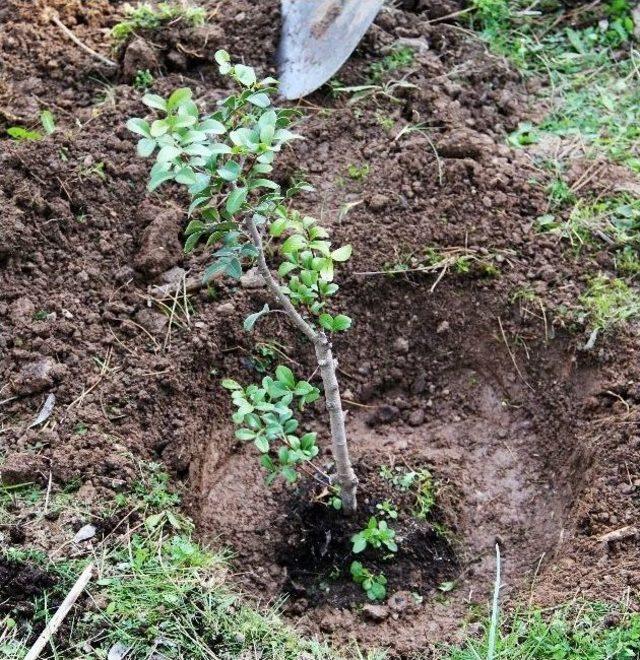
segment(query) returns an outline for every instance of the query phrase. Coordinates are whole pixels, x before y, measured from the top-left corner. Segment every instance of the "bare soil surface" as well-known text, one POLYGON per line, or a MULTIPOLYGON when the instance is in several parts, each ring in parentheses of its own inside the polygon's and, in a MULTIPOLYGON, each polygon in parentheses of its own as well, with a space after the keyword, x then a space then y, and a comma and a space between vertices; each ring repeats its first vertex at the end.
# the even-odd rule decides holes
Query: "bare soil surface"
MULTIPOLYGON (((136 476, 137 460, 162 460, 184 488, 203 540, 233 548, 238 580, 255 599, 268 602, 288 593, 285 614, 307 631, 384 646, 403 657, 455 638, 486 604, 493 583, 495 543, 502 547, 505 603, 557 604, 574 598, 615 599, 640 588, 640 548, 636 534, 606 544, 602 535, 638 523, 640 378, 635 331, 599 339, 594 351, 584 353, 585 329, 567 326, 560 309, 574 307, 588 275, 612 267, 606 251, 569 255, 555 237, 534 232, 534 219, 546 209, 543 191, 529 181, 537 172, 528 157, 505 146, 504 136, 530 111, 530 91, 509 66, 454 23, 429 21, 459 8, 456 3, 411 3, 382 13, 339 78, 350 85, 362 82, 370 64, 400 38, 424 42, 412 66, 402 73, 415 87, 351 106, 324 88, 301 103, 304 140, 282 157, 281 181, 303 174, 317 189, 302 200, 305 211, 321 216, 339 241, 353 243, 355 255, 345 270, 338 305, 355 319, 354 329, 335 341, 354 454, 363 476, 361 519, 348 524, 304 504, 304 489, 266 488, 253 451, 234 440, 228 398, 218 383, 224 374, 247 382, 284 358, 301 376, 313 374, 311 350, 278 317, 266 319, 251 338, 242 331, 242 319, 268 301, 266 291, 226 281, 190 294, 187 306, 180 296, 162 300, 148 288, 201 274, 207 255, 184 256, 180 247, 186 202, 174 189, 145 192, 148 164, 135 157, 134 139, 123 126, 128 117, 146 112, 132 83, 132 66, 154 70, 158 94, 188 84, 209 108, 226 92, 211 60, 218 47, 270 74, 277 36, 278 2, 207 2, 209 26, 195 30, 173 25, 109 54, 105 35, 121 14, 122 2, 9 2, 0 9, 0 126, 36 125, 39 111, 49 107, 57 117, 57 131, 38 143, 0 140, 0 447, 4 482, 52 481, 54 489, 76 482, 85 501, 122 491, 136 476), (364 596, 349 584, 342 553, 346 538, 388 492, 377 476, 380 465, 428 467, 437 482, 438 521, 449 533, 436 535, 430 522, 402 531, 407 541, 395 567, 388 563, 390 603, 378 621, 363 613, 364 596), (471 256, 470 272, 383 274, 424 255, 428 247, 471 256), (319 529, 331 532, 332 559, 303 565, 290 555, 319 529), (119 62, 112 70, 77 49, 46 18, 50 8, 88 45, 119 62), (29 428, 49 392, 57 396, 53 415, 44 426, 29 428), (370 174, 355 181, 347 167, 367 163, 370 174), (516 300, 524 288, 536 292, 540 306, 516 300), (423 123, 429 130, 396 136, 409 123, 423 123), (439 585, 454 581, 454 589, 443 593, 439 585)), ((48 552, 74 533, 73 520, 44 531, 26 526, 22 534, 0 537, 11 548, 34 542, 48 552)), ((319 402, 306 420, 327 448, 327 423, 319 402)), ((9 564, 0 573, 0 601, 13 583, 9 564)), ((591 185, 604 189, 613 183, 597 180, 591 185)))

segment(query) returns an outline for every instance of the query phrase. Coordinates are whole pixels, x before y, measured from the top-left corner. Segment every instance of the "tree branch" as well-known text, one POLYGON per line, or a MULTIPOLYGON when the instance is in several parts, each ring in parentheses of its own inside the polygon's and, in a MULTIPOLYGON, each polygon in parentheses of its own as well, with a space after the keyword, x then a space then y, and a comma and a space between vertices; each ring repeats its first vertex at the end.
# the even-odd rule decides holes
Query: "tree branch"
POLYGON ((266 262, 261 234, 253 218, 249 216, 245 221, 252 242, 258 253, 258 270, 265 281, 268 289, 284 310, 297 328, 313 343, 324 386, 326 407, 329 414, 332 443, 332 450, 337 472, 337 484, 341 487, 340 495, 345 513, 353 514, 357 507, 357 489, 358 481, 351 464, 346 437, 346 432, 339 388, 336 372, 336 363, 332 355, 331 344, 325 333, 314 329, 301 315, 281 289, 271 272, 266 262))

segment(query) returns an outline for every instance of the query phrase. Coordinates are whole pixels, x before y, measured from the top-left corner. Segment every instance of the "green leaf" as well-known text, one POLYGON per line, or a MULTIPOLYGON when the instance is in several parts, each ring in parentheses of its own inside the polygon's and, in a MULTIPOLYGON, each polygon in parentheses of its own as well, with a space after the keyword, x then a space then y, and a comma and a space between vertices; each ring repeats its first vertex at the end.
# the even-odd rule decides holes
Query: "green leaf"
POLYGON ((241 172, 241 165, 235 161, 231 160, 227 162, 217 170, 219 176, 223 179, 227 181, 232 182, 237 180, 241 172))
POLYGON ((158 95, 154 94, 145 94, 142 99, 142 102, 149 107, 156 109, 163 110, 167 110, 167 103, 163 98, 158 95))
POLYGON ((223 123, 219 121, 212 118, 206 119, 197 126, 198 130, 207 133, 218 135, 224 134, 227 131, 223 123))
POLYGON ((155 190, 158 186, 167 181, 173 179, 173 173, 169 171, 159 171, 152 176, 150 181, 148 185, 148 190, 151 191, 155 190))
POLYGON ((269 227, 269 231, 270 235, 276 238, 280 237, 284 232, 287 228, 288 220, 287 218, 278 218, 272 222, 269 227))
POLYGON ((291 390, 295 388, 296 384, 295 377, 291 369, 283 365, 279 365, 276 369, 275 373, 277 380, 291 390))
POLYGON ((171 110, 179 106, 185 102, 191 100, 192 96, 192 91, 188 88, 179 88, 174 91, 169 97, 166 103, 166 109, 171 110))
POLYGON ((40 115, 40 120, 44 130, 47 135, 49 135, 55 131, 55 120, 52 112, 48 110, 43 110, 40 115))
POLYGON ((185 241, 184 249, 184 253, 188 254, 193 251, 193 250, 199 241, 203 234, 203 232, 195 232, 188 235, 185 241))
POLYGON ((152 122, 150 129, 150 133, 152 137, 159 137, 165 134, 169 131, 169 125, 166 120, 161 120, 157 119, 152 122))
POLYGON ((268 179, 262 178, 258 178, 260 179, 255 179, 251 181, 251 188, 263 187, 268 188, 274 190, 280 190, 280 185, 275 182, 268 179))
POLYGON ((145 158, 151 155, 155 149, 157 145, 156 141, 151 138, 143 138, 138 141, 137 146, 137 151, 138 155, 145 158))
POLYGON ((242 187, 233 189, 227 198, 225 206, 227 213, 234 215, 239 211, 246 202, 248 191, 246 187, 242 187))
POLYGON ((319 322, 322 327, 327 330, 333 331, 333 317, 329 314, 324 313, 319 316, 319 322))
POLYGON ((346 330, 352 326, 352 319, 345 315, 340 314, 333 318, 333 331, 342 331, 346 330))
POLYGON ((367 546, 367 542, 362 533, 358 533, 352 537, 352 551, 355 555, 365 550, 366 546, 367 546))
POLYGON ((278 269, 278 273, 281 277, 285 276, 293 270, 299 267, 297 264, 290 262, 284 262, 280 264, 278 269))
POLYGON ((248 429, 242 428, 235 431, 235 437, 242 441, 246 441, 254 439, 256 435, 256 433, 248 429))
POLYGON ((223 143, 216 143, 209 145, 210 154, 228 154, 232 153, 232 148, 227 145, 223 143))
POLYGON ((257 80, 255 72, 253 68, 242 64, 238 64, 234 66, 233 72, 235 76, 240 83, 246 87, 252 86, 257 80))
POLYGON ((157 162, 162 163, 173 161, 176 158, 181 155, 182 151, 178 148, 172 145, 166 145, 161 148, 156 157, 157 162))
POLYGON ((229 390, 241 390, 243 389, 241 385, 236 381, 232 379, 226 378, 221 381, 221 383, 222 387, 229 390))
POLYGON ((243 326, 244 330, 248 332, 252 331, 254 327, 257 320, 266 314, 270 311, 268 304, 265 304, 263 308, 259 311, 246 317, 244 321, 243 326))
POLYGON ((39 132, 26 129, 23 127, 15 126, 7 129, 7 133, 13 138, 17 140, 38 140, 42 139, 42 134, 39 132))
POLYGON ((220 49, 215 52, 214 57, 216 63, 221 64, 230 63, 230 55, 226 50, 220 49))
POLYGON ((287 467, 282 468, 281 473, 288 483, 293 483, 297 480, 298 476, 297 472, 294 467, 289 466, 285 466, 287 467))
POLYGON ((196 182, 196 175, 193 169, 186 166, 181 168, 176 172, 175 177, 176 182, 182 184, 187 185, 191 185, 196 182))
POLYGON ((304 236, 298 234, 294 234, 285 240, 281 247, 281 253, 288 254, 297 252, 306 246, 307 242, 304 236))
POLYGON ((269 96, 265 93, 260 92, 250 95, 247 99, 248 102, 260 108, 264 108, 268 107, 271 103, 269 96))
POLYGON ((264 454, 268 453, 270 448, 269 443, 266 437, 261 435, 255 438, 254 443, 256 447, 260 452, 264 454))
POLYGON ((343 262, 348 260, 352 253, 352 245, 345 245, 331 252, 331 257, 333 261, 339 262, 343 262))

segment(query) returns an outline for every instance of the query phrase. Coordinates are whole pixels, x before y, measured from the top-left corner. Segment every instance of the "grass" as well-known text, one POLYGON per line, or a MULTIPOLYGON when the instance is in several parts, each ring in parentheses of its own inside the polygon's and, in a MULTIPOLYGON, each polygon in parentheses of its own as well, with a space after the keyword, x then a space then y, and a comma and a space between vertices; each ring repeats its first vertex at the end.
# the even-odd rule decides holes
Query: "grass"
MULTIPOLYGON (((587 603, 579 607, 575 605, 561 608, 551 614, 538 611, 532 611, 515 617, 509 625, 498 628, 496 638, 495 660, 631 660, 640 657, 640 614, 621 607, 596 603, 587 603)), ((447 660, 485 660, 488 656, 488 633, 480 642, 470 642, 462 648, 448 650, 447 660)))
POLYGON ((523 123, 510 138, 511 145, 524 146, 540 141, 545 134, 555 135, 590 157, 600 153, 636 172, 640 172, 640 153, 638 142, 640 131, 640 92, 637 53, 632 47, 633 21, 631 17, 631 3, 621 0, 600 4, 597 15, 582 14, 579 19, 590 18, 591 24, 581 29, 570 28, 561 8, 544 13, 528 2, 499 0, 474 0, 476 11, 471 14, 471 24, 494 52, 504 56, 526 76, 544 76, 549 84, 543 95, 550 111, 539 124, 523 123), (620 50, 627 50, 627 56, 620 59, 620 50))
MULTIPOLYGON (((97 541, 93 553, 99 572, 86 588, 89 595, 69 616, 62 631, 55 639, 55 647, 41 657, 59 660, 104 659, 111 652, 127 649, 127 660, 141 660, 152 656, 170 659, 209 660, 213 658, 261 658, 277 660, 296 660, 300 658, 329 660, 339 656, 322 643, 300 636, 281 622, 277 605, 257 609, 248 605, 227 585, 228 553, 210 551, 197 543, 193 536, 193 523, 179 511, 180 496, 170 490, 168 475, 156 464, 140 465, 140 478, 127 493, 118 494, 115 502, 103 502, 105 514, 118 517, 119 527, 102 541, 97 541)), ((5 546, 0 551, 3 558, 39 565, 57 580, 54 587, 32 601, 34 613, 22 619, 17 612, 0 619, 0 656, 9 660, 22 660, 42 622, 48 619, 86 564, 87 558, 73 559, 59 554, 53 561, 43 552, 26 547, 18 549, 5 546)), ((16 510, 31 511, 30 507, 41 508, 45 491, 31 484, 0 489, 0 522, 10 524, 16 510)), ((364 656, 355 651, 339 657, 382 657, 374 653, 364 656)), ((70 498, 65 504, 75 512, 81 504, 70 498)))
POLYGON ((569 241, 574 247, 579 249, 586 245, 607 246, 615 250, 621 250, 628 247, 635 251, 640 247, 640 199, 627 193, 615 195, 589 200, 585 198, 576 200, 569 188, 569 193, 550 195, 552 208, 561 208, 567 204, 572 206, 565 220, 560 219, 554 214, 547 214, 537 219, 540 230, 552 232, 569 241))
POLYGON ((611 279, 604 276, 597 276, 591 280, 586 290, 580 297, 579 301, 582 307, 582 314, 587 318, 581 319, 592 332, 605 332, 640 315, 640 295, 620 279, 611 279))
POLYGON ((182 22, 194 27, 204 25, 206 18, 206 11, 200 7, 185 5, 179 2, 160 2, 155 6, 149 3, 140 3, 136 6, 125 5, 125 19, 114 26, 111 31, 111 36, 117 44, 121 44, 138 31, 145 30, 155 30, 169 23, 182 22))

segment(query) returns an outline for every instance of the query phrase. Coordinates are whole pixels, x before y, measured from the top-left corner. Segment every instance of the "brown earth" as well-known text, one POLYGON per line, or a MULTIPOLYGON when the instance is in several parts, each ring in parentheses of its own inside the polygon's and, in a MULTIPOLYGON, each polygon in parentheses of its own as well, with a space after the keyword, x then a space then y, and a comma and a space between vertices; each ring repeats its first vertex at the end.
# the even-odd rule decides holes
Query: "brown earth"
MULTIPOLYGON (((218 381, 225 374, 247 382, 283 358, 308 377, 314 371, 308 347, 277 317, 264 320, 252 338, 242 332, 242 319, 267 301, 266 292, 229 282, 164 301, 150 295, 147 287, 201 274, 207 255, 185 258, 180 249, 185 201, 174 189, 145 192, 148 164, 137 159, 125 119, 146 112, 127 69, 145 60, 158 67, 157 93, 188 84, 208 107, 225 92, 211 58, 219 47, 270 73, 277 35, 277 2, 208 3, 210 26, 194 30, 173 26, 110 55, 106 33, 118 19, 121 2, 12 2, 0 9, 0 121, 36 125, 39 110, 50 107, 58 121, 56 133, 39 142, 0 141, 0 407, 0 450, 6 458, 5 479, 46 482, 51 471, 55 490, 75 480, 85 502, 120 491, 136 477, 137 460, 162 460, 183 489, 204 541, 233 547, 239 582, 261 602, 290 592, 286 614, 306 630, 387 647, 402 656, 456 637, 474 617, 472 603, 486 604, 494 578, 494 544, 501 546, 505 603, 557 604, 578 596, 608 600, 639 592, 640 549, 636 534, 605 544, 603 534, 637 523, 639 505, 640 389, 636 333, 600 337, 593 352, 582 351, 586 329, 567 321, 588 276, 613 269, 610 254, 593 250, 576 258, 554 237, 534 232, 534 218, 547 210, 544 192, 530 178, 544 176, 528 156, 505 146, 504 137, 527 114, 532 91, 508 65, 455 24, 428 21, 459 6, 420 2, 382 12, 339 78, 350 85, 362 81, 369 65, 399 38, 425 42, 406 78, 417 88, 396 90, 397 102, 381 97, 352 106, 323 89, 299 105, 306 113, 299 130, 306 138, 282 158, 281 181, 302 173, 317 189, 300 203, 331 227, 337 242, 352 242, 355 256, 343 271, 337 305, 356 319, 353 330, 336 340, 354 455, 369 479, 362 488, 363 517, 383 495, 375 476, 379 465, 427 466, 435 476, 450 545, 425 533, 424 552, 399 560, 400 571, 388 568, 390 593, 417 592, 421 604, 394 597, 383 621, 372 622, 360 610, 365 598, 339 577, 329 597, 317 598, 322 566, 301 585, 285 549, 301 530, 314 529, 318 510, 300 511, 300 492, 265 487, 253 452, 233 439, 229 402, 218 381), (472 257, 471 272, 382 274, 424 256, 427 247, 472 257), (71 45, 40 11, 52 6, 85 43, 122 63, 112 71, 71 45), (44 426, 28 429, 49 392, 57 395, 53 415, 44 426), (350 179, 347 166, 367 164, 371 172, 361 180, 350 179), (425 124, 427 131, 397 135, 409 122, 425 124), (432 570, 433 557, 447 556, 443 570, 432 570), (455 579, 454 591, 440 593, 438 585, 455 579), (523 291, 535 292, 536 303, 522 298, 523 291)), ((28 526, 6 543, 52 549, 76 532, 70 519, 49 535, 28 526)), ((318 403, 307 420, 327 447, 326 419, 318 403)), ((600 191, 613 184, 604 179, 592 183, 600 191)))

